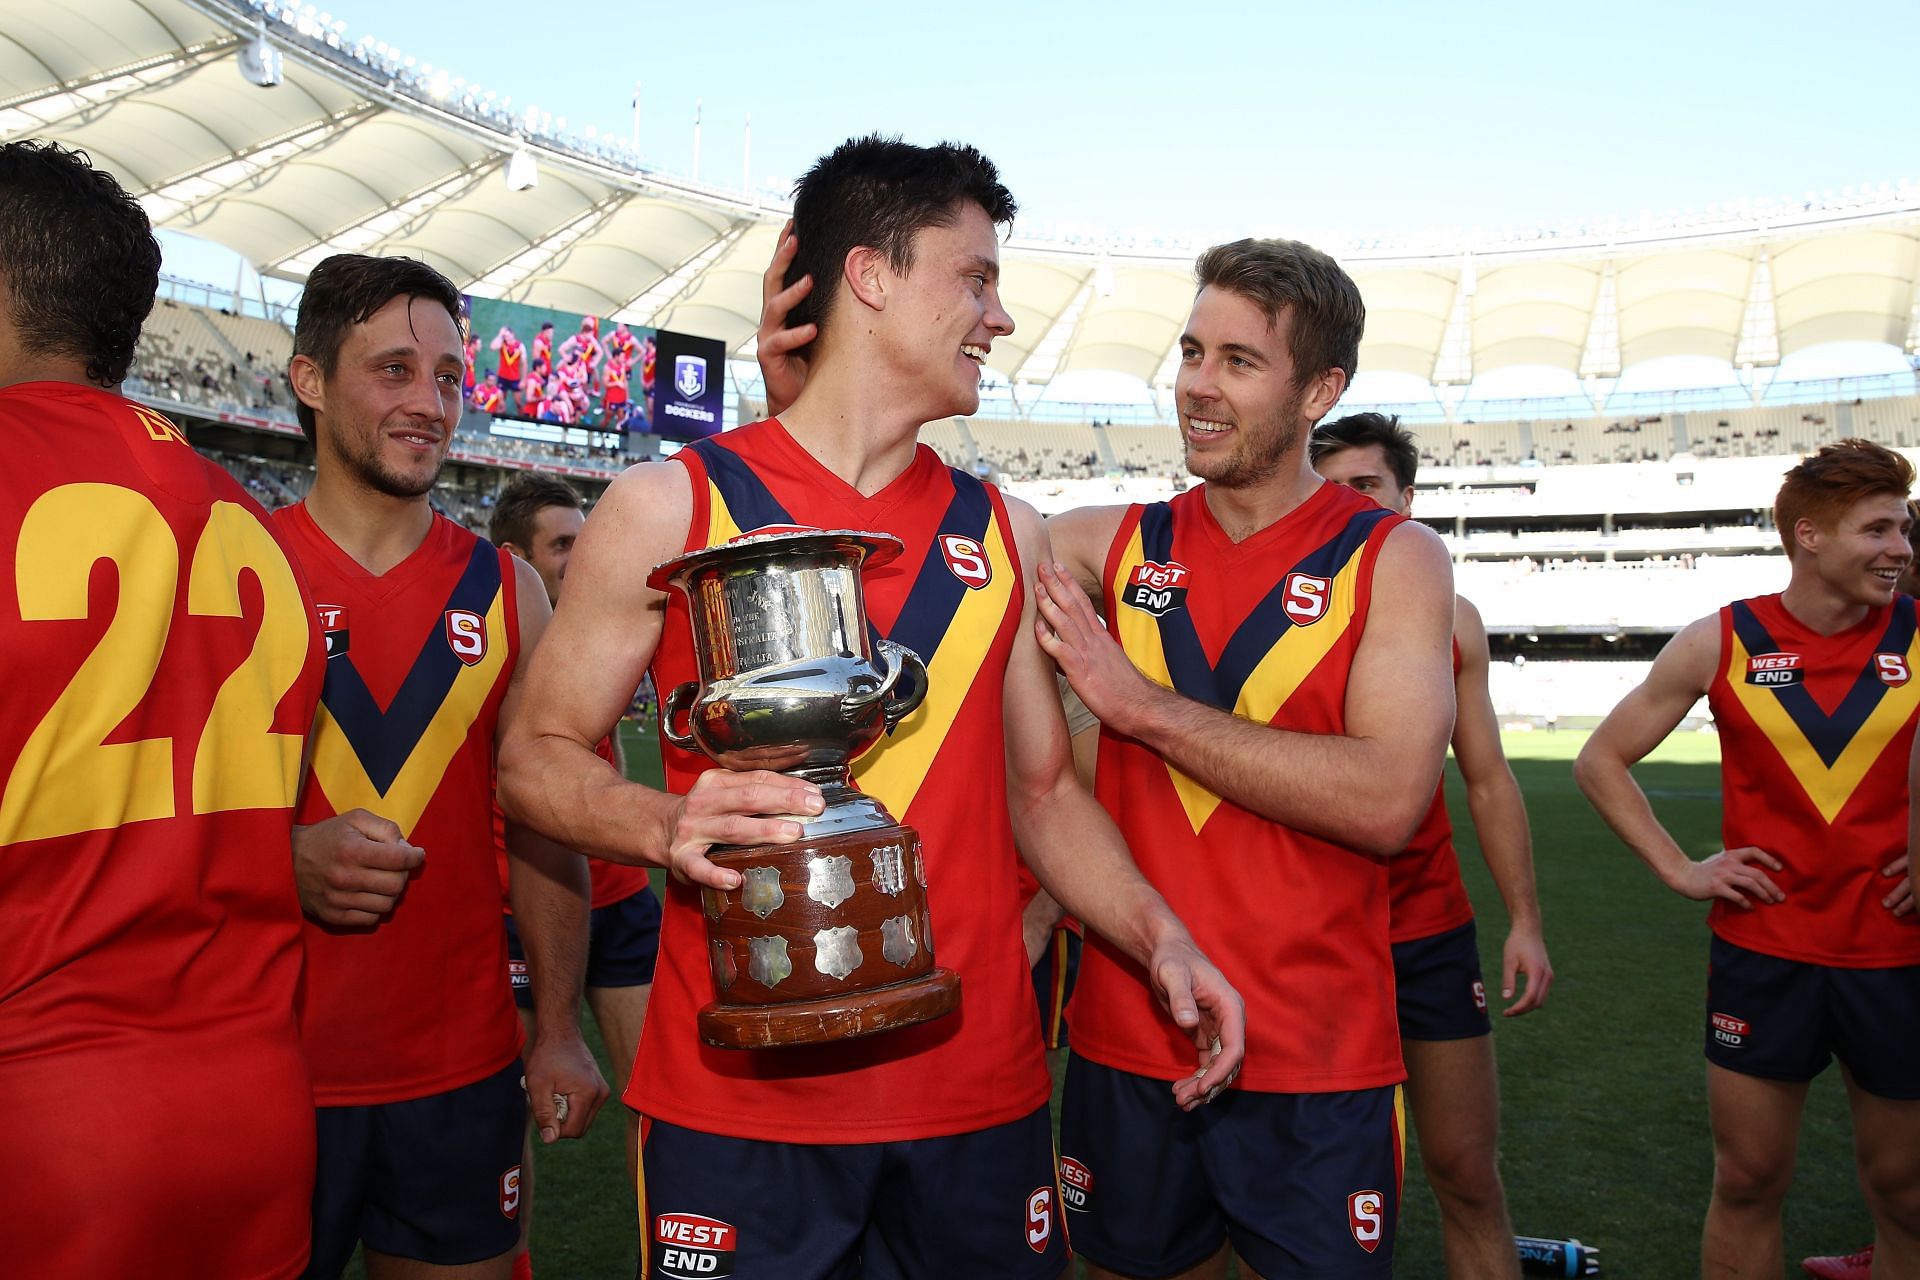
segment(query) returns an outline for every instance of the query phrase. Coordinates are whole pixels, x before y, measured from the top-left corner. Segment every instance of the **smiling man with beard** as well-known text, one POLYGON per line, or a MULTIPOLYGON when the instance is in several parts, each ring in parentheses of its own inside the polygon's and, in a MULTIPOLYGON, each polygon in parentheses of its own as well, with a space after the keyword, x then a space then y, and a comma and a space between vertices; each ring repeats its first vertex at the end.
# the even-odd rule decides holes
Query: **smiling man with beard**
POLYGON ((1405 848, 1435 792, 1454 712, 1449 647, 1454 601, 1448 555, 1435 534, 1312 472, 1307 435, 1350 384, 1365 317, 1357 287, 1331 258, 1296 241, 1244 240, 1210 249, 1197 263, 1198 293, 1181 340, 1176 390, 1188 468, 1202 483, 1164 503, 1070 511, 1048 523, 1058 563, 1041 568, 1038 638, 1102 725, 1096 787, 1146 873, 1248 1000, 1248 1054, 1239 1082, 1206 1112, 1183 1113, 1160 1096, 1183 1068, 1176 1041, 1146 1020, 1146 974, 1107 945, 1089 939, 1072 1010, 1074 1038, 1062 1115, 1062 1158, 1073 1242, 1094 1275, 1221 1277, 1233 1249, 1247 1275, 1390 1276, 1402 1149, 1398 1088, 1402 1071, 1388 940, 1387 859, 1405 848))
POLYGON ((1707 1278, 1782 1274, 1782 1214, 1810 1082, 1838 1057, 1852 1113, 1857 1168, 1877 1232, 1870 1273, 1878 1278, 1920 1275, 1920 987, 1920 924, 1908 875, 1910 756, 1920 706, 1915 601, 1895 588, 1912 555, 1908 501, 1915 470, 1901 455, 1872 442, 1850 438, 1824 447, 1789 471, 1773 505, 1791 576, 1782 593, 1734 602, 1683 629, 1662 650, 1645 681, 1610 713, 1575 761, 1575 779, 1611 828, 1671 890, 1713 904, 1704 1038, 1715 1173, 1703 1234, 1702 1271, 1707 1278), (1705 696, 1722 744, 1723 849, 1696 862, 1661 824, 1629 770, 1676 728, 1705 696))
POLYGON ((289 372, 303 429, 316 446, 316 483, 306 499, 274 519, 310 584, 327 641, 327 672, 293 839, 307 963, 300 1018, 317 1108, 318 1152, 310 1277, 337 1277, 362 1241, 371 1280, 410 1280, 442 1274, 505 1280, 518 1239, 522 1140, 530 1092, 535 1124, 547 1141, 584 1133, 607 1092, 577 1027, 587 929, 587 870, 579 855, 509 826, 510 897, 533 973, 537 1028, 521 1065, 521 1029, 502 973, 507 964, 491 823, 496 726, 519 695, 518 669, 544 627, 550 606, 536 569, 433 511, 428 500, 459 420, 464 363, 459 293, 440 273, 412 259, 333 255, 314 268, 304 293, 289 372))

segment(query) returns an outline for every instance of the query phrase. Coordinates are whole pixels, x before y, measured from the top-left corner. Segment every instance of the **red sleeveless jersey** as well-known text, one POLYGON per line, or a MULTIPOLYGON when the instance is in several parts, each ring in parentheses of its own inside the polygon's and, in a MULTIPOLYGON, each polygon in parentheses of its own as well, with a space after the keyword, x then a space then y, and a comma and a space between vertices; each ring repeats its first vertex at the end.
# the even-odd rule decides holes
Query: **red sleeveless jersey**
MULTIPOLYGON (((1145 873, 1246 1000, 1248 1047, 1239 1086, 1264 1092, 1321 1092, 1376 1087, 1404 1079, 1396 1025, 1385 861, 1269 821, 1207 790, 1140 744, 1102 729, 1095 786, 1145 873)), ((1367 620, 1374 567, 1383 538, 1403 519, 1341 485, 1323 484, 1295 512, 1235 545, 1206 508, 1203 485, 1163 503, 1129 509, 1109 551, 1104 577, 1112 633, 1147 677, 1198 701, 1280 729, 1327 734, 1343 732, 1348 674, 1367 620)), ((1101 939, 1089 938, 1070 1014, 1076 1052, 1113 1068, 1169 1080, 1192 1073, 1193 1045, 1161 1012, 1142 969, 1101 939)))
POLYGON ((523 377, 526 352, 524 344, 517 342, 503 343, 499 351, 498 377, 503 381, 518 381, 523 377))
MULTIPOLYGON (((697 1037, 696 1013, 714 998, 698 893, 679 883, 669 884, 654 991, 626 1101, 651 1117, 723 1135, 809 1143, 904 1140, 970 1131, 1022 1118, 1046 1102, 1051 1092, 1020 928, 1015 854, 1006 793, 1002 687, 1025 591, 1011 527, 997 490, 945 465, 923 444, 905 474, 868 499, 819 464, 772 419, 697 443, 679 452, 695 491, 688 550, 719 544, 760 527, 793 525, 885 531, 905 541, 904 555, 863 575, 869 621, 880 634, 912 650, 927 662, 930 687, 926 702, 855 765, 857 784, 922 836, 936 960, 963 979, 960 1009, 934 1021, 842 1045, 747 1052, 707 1047, 697 1037)), ((674 592, 652 671, 663 692, 697 676, 685 597, 674 592)), ((662 742, 668 789, 683 793, 711 762, 662 742)))
POLYGON ((1814 964, 1860 968, 1920 965, 1920 916, 1895 917, 1881 902, 1894 882, 1879 870, 1907 850, 1908 799, 1907 768, 1920 698, 1914 598, 1902 595, 1844 632, 1822 637, 1804 626, 1772 595, 1734 602, 1720 611, 1720 661, 1708 698, 1722 744, 1723 847, 1758 846, 1785 864, 1770 874, 1786 895, 1782 903, 1757 905, 1750 911, 1716 901, 1708 917, 1712 930, 1731 943, 1766 954, 1814 964))
MULTIPOLYGON (((591 887, 590 908, 596 909, 620 902, 649 887, 651 883, 648 867, 611 862, 588 856, 591 887)), ((509 863, 506 849, 504 815, 496 801, 492 810, 493 835, 499 881, 506 911, 511 914, 509 891, 509 863)), ((595 745, 595 754, 612 766, 616 763, 612 737, 608 736, 595 745)))
POLYGON ((308 824, 358 807, 393 821, 426 856, 393 913, 372 929, 336 930, 306 920, 307 971, 301 1019, 319 1106, 377 1104, 427 1096, 471 1083, 506 1066, 517 1054, 522 1031, 502 976, 507 961, 491 822, 496 720, 520 647, 512 557, 438 514, 420 548, 385 575, 373 576, 333 543, 299 503, 275 514, 312 586, 328 644, 327 673, 298 820, 308 824))
MULTIPOLYGON (((1390 942, 1397 943, 1427 938, 1459 928, 1473 919, 1473 909, 1463 884, 1447 806, 1443 779, 1421 824, 1403 853, 1389 861, 1390 917, 1390 942)), ((1457 639, 1452 645, 1454 677, 1458 678, 1462 663, 1457 639)))
POLYGON ((157 412, 96 388, 32 382, 0 390, 0 429, 9 461, 0 478, 0 647, 7 665, 0 691, 0 1094, 8 1100, 8 1272, 33 1276, 295 1274, 305 1259, 314 1142, 308 1076, 293 1015, 302 956, 289 841, 302 742, 320 692, 321 647, 305 591, 257 503, 157 412))

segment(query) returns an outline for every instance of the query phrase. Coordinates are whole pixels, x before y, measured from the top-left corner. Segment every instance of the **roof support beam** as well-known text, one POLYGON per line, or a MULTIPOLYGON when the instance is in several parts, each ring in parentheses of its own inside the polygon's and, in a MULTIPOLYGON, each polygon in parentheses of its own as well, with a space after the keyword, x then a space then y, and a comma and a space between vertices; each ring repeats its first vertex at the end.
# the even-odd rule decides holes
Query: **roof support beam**
POLYGON ((362 252, 393 236, 409 235, 425 218, 442 205, 464 194, 504 165, 504 156, 490 155, 464 167, 388 207, 314 239, 295 252, 261 266, 262 273, 303 278, 321 258, 339 252, 362 252))
POLYGON ((1467 386, 1474 377, 1473 362, 1472 300, 1477 290, 1477 269, 1471 256, 1462 257, 1455 295, 1449 317, 1435 361, 1431 380, 1438 386, 1467 386))
POLYGON ((561 265, 569 255, 572 246, 602 225, 633 196, 629 191, 616 191, 564 225, 532 241, 529 246, 479 274, 472 283, 489 285, 495 292, 493 296, 514 300, 524 300, 536 272, 561 265))
POLYGON ((1097 284, 1092 275, 1052 320, 1047 331, 1012 376, 1015 384, 1047 383, 1055 376, 1062 361, 1073 348, 1084 318, 1087 305, 1092 299, 1097 284))
POLYGON ((1779 332, 1769 250, 1763 246, 1755 256, 1747 299, 1733 363, 1740 368, 1777 366, 1780 360, 1779 332))
POLYGON ((682 259, 672 270, 610 313, 610 317, 624 323, 654 327, 655 318, 668 308, 684 299, 689 294, 704 270, 740 239, 754 225, 751 220, 742 219, 731 224, 716 236, 682 259))
POLYGON ((161 182, 139 194, 154 223, 191 218, 194 210, 239 188, 266 181, 279 165, 298 156, 311 154, 341 139, 350 127, 380 112, 376 104, 363 101, 325 118, 161 182))
POLYGON ((0 101, 0 136, 5 138, 67 130, 88 123, 131 96, 156 90, 195 72, 208 63, 224 57, 243 43, 241 35, 231 35, 172 50, 88 76, 58 82, 0 101))

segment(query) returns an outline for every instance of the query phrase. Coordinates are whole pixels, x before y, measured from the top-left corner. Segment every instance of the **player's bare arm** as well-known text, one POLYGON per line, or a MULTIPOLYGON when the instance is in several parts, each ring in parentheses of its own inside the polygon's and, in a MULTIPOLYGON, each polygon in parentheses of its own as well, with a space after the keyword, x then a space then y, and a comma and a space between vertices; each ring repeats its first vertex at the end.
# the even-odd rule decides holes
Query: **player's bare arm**
MULTIPOLYGON (((528 1094, 535 1125, 544 1142, 583 1136, 610 1091, 580 1033, 578 1013, 583 995, 589 916, 590 886, 585 857, 511 821, 506 830, 510 900, 530 969, 536 1028, 525 1058, 528 1094)), ((538 573, 529 562, 514 556, 522 655, 533 655, 550 620, 546 592, 538 573)), ((524 660, 510 677, 500 723, 505 724, 523 691, 524 660)))
POLYGON ((1129 508, 1122 506, 1075 508, 1049 518, 1046 525, 1053 552, 1052 561, 1063 566, 1088 598, 1097 613, 1105 615, 1108 603, 1104 600, 1104 578, 1108 551, 1129 508))
POLYGON ((624 711, 660 641, 666 598, 644 582, 650 567, 682 553, 692 511, 688 473, 677 463, 638 465, 613 482, 590 516, 569 562, 567 591, 526 671, 525 685, 513 715, 505 716, 499 766, 501 803, 508 816, 575 850, 614 861, 666 866, 682 879, 713 888, 736 888, 739 873, 714 867, 704 855, 713 844, 788 843, 800 838, 800 823, 766 815, 820 812, 819 788, 774 772, 713 769, 703 773, 686 795, 673 795, 628 781, 594 754, 593 747, 624 711))
POLYGON ((1308 734, 1278 729, 1197 702, 1144 677, 1102 625, 1089 600, 1063 569, 1042 568, 1039 640, 1095 715, 1110 730, 1141 741, 1217 794, 1274 822, 1387 857, 1401 852, 1420 822, 1439 780, 1454 713, 1450 647, 1454 602, 1450 561, 1439 537, 1423 526, 1407 522, 1393 529, 1380 549, 1372 596, 1393 606, 1371 610, 1348 681, 1345 735, 1308 734), (1375 782, 1383 776, 1406 780, 1382 801, 1375 782))
MULTIPOLYGON (((1175 1100, 1190 1110, 1229 1084, 1244 1054, 1244 1006, 1240 996, 1198 948, 1187 929, 1138 870, 1115 824, 1077 778, 1052 666, 1034 638, 1035 594, 1029 591, 1009 662, 1004 692, 1010 813, 1017 843, 1042 886, 1060 906, 1114 944, 1147 970, 1156 993, 1178 1025, 1191 1032, 1198 1052, 1198 1071, 1174 1085, 1175 1100)), ((1033 508, 1009 498, 1008 506, 1023 567, 1030 582, 1036 565, 1050 553, 1046 530, 1033 508)))
POLYGON ((1554 978, 1545 943, 1535 879, 1530 830, 1523 797, 1502 750, 1488 683, 1490 652, 1483 621, 1477 609, 1464 598, 1456 598, 1454 635, 1460 651, 1460 670, 1456 680, 1456 716, 1452 745, 1466 788, 1468 803, 1481 852, 1507 912, 1510 927, 1503 951, 1501 998, 1512 1001, 1504 1011, 1506 1017, 1526 1013, 1544 1004, 1554 978))
POLYGON ((1720 650, 1718 615, 1711 615, 1688 625, 1663 648, 1644 683, 1628 694, 1600 725, 1576 759, 1573 776, 1583 792, 1614 832, 1669 887, 1693 900, 1723 899, 1745 908, 1784 900, 1784 894, 1766 872, 1783 866, 1772 854, 1754 847, 1724 850, 1697 862, 1688 856, 1654 815, 1645 794, 1631 775, 1630 768, 1660 744, 1680 723, 1711 685, 1720 650))

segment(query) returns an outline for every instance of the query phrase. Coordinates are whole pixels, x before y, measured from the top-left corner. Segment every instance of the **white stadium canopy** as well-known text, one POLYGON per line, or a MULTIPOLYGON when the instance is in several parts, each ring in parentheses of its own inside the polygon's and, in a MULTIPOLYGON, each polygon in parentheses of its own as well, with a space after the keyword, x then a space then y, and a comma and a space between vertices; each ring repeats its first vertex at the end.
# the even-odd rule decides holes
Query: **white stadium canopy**
MULTIPOLYGON (((244 254, 263 274, 297 281, 330 252, 406 253, 431 262, 468 291, 720 338, 732 352, 750 351, 760 303, 759 281, 787 209, 754 197, 641 169, 623 144, 558 135, 548 118, 513 114, 491 95, 292 6, 227 0, 67 0, 67 4, 11 4, 0 37, 0 138, 47 137, 85 149, 140 197, 158 225, 201 236, 244 254)), ((1920 355, 1920 187, 1900 184, 1831 199, 1745 205, 1667 223, 1617 222, 1484 243, 1325 244, 1359 281, 1369 312, 1361 371, 1407 374, 1447 387, 1508 366, 1545 367, 1604 381, 1649 358, 1692 355, 1762 368, 1822 343, 1865 340, 1920 355)), ((1170 385, 1175 344, 1192 295, 1192 252, 1122 243, 1043 242, 1015 237, 1004 253, 1003 295, 1019 331, 994 345, 992 366, 1007 382, 1042 384, 1061 374, 1092 370, 1170 385)))

